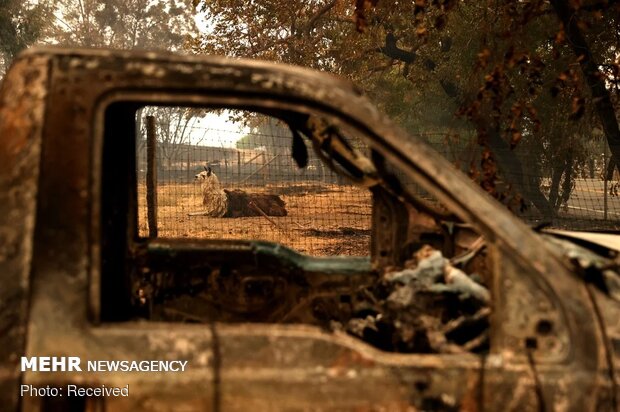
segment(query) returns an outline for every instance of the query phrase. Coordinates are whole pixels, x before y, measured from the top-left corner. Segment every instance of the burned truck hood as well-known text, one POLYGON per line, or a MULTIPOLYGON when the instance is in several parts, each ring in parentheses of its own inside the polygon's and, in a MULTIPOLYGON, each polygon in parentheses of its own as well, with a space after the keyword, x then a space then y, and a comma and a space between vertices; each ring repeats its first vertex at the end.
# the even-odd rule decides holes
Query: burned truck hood
POLYGON ((593 285, 612 299, 620 303, 620 235, 592 232, 581 232, 550 229, 546 229, 541 232, 547 244, 571 264, 575 273, 588 283, 593 285))
POLYGON ((607 348, 612 373, 616 375, 617 380, 620 376, 620 236, 606 233, 565 231, 549 229, 543 231, 542 235, 550 246, 558 252, 573 265, 574 273, 581 277, 586 283, 593 303, 599 315, 607 342, 607 348))
POLYGON ((584 245, 588 245, 595 246, 599 248, 603 248, 617 253, 620 252, 620 234, 615 234, 599 232, 593 232, 571 231, 555 229, 545 229, 543 232, 548 234, 584 245))

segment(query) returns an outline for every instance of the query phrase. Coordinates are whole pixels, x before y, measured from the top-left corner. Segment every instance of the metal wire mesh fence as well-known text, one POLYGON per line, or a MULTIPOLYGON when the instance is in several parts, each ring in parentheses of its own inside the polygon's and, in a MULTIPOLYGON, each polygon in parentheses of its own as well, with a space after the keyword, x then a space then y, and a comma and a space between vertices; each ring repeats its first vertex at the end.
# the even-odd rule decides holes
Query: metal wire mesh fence
MULTIPOLYGON (((215 116, 208 123, 180 120, 174 116, 168 118, 159 110, 154 111, 157 125, 157 224, 159 237, 171 238, 234 239, 273 241, 310 255, 349 255, 364 256, 369 254, 371 207, 371 196, 369 190, 355 186, 331 170, 316 156, 308 143, 308 165, 302 169, 297 166, 291 154, 291 131, 273 118, 251 114, 251 126, 247 126, 247 115, 236 113, 224 123, 215 116), (217 213, 207 213, 210 206, 205 203, 205 196, 213 196, 213 192, 205 193, 206 174, 211 179, 216 179, 228 205, 235 202, 245 202, 244 207, 221 216, 217 213), (163 139, 169 129, 183 129, 184 137, 163 139)), ((146 191, 146 130, 143 128, 137 143, 138 207, 139 234, 146 237, 148 233, 146 191)))
MULTIPOLYGON (((498 194, 505 204, 516 214, 525 221, 533 225, 542 224, 556 228, 574 230, 620 230, 620 178, 616 172, 610 180, 605 172, 610 156, 605 140, 595 140, 563 150, 556 150, 552 147, 543 147, 536 151, 528 150, 526 146, 510 152, 511 164, 501 164, 496 182, 498 194)), ((480 148, 472 138, 466 143, 455 142, 446 133, 422 136, 439 152, 464 172, 473 175, 472 171, 480 162, 480 148)))
MULTIPOLYGON (((155 116, 157 143, 157 225, 160 237, 263 240, 276 242, 310 255, 367 255, 370 248, 371 196, 368 190, 354 185, 328 167, 314 152, 307 141, 308 162, 306 167, 300 169, 293 159, 291 131, 286 126, 272 118, 254 113, 228 112, 224 122, 222 112, 208 113, 186 108, 153 108, 138 113, 137 165, 138 183, 139 235, 148 236, 146 189, 146 131, 142 124, 146 115, 155 116), (231 205, 245 202, 245 210, 208 212, 214 204, 208 204, 204 176, 216 176, 218 191, 229 209, 231 205)), ((555 152, 549 147, 534 152, 520 147, 510 153, 513 163, 501 165, 496 183, 498 192, 511 210, 528 223, 549 225, 556 228, 586 230, 618 230, 620 226, 620 185, 617 176, 607 180, 605 171, 609 156, 605 141, 555 152)), ((453 164, 472 176, 475 165, 480 164, 480 148, 472 138, 464 139, 442 133, 430 134, 420 135, 453 164)), ((350 143, 363 148, 361 140, 353 138, 350 143)), ((434 202, 424 191, 418 190, 418 195, 434 202)))

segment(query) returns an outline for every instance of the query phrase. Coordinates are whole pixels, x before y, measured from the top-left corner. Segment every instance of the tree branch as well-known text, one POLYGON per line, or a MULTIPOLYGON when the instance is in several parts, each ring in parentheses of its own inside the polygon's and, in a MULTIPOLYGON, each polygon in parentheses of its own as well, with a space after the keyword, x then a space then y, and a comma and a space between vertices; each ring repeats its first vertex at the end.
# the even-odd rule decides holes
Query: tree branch
POLYGON ((310 33, 312 29, 313 29, 320 18, 327 13, 337 4, 338 0, 332 0, 332 1, 326 4, 313 16, 311 18, 306 25, 303 32, 310 33))
POLYGON ((397 46, 397 40, 393 33, 387 33, 385 41, 385 46, 378 48, 378 51, 391 58, 397 60, 410 64, 414 62, 417 58, 417 54, 413 51, 408 51, 401 49, 397 46))
MULTIPOLYGON (((479 130, 483 130, 489 147, 498 161, 498 165, 504 177, 528 200, 532 202, 545 218, 551 218, 553 213, 547 200, 538 187, 534 187, 523 179, 523 168, 520 160, 501 136, 496 128, 489 127, 485 118, 477 115, 473 122, 479 130)), ((378 50, 388 57, 409 64, 414 63, 418 55, 413 51, 408 51, 398 48, 396 36, 389 32, 386 37, 386 45, 378 50)), ((456 84, 449 80, 439 79, 440 84, 446 95, 454 101, 457 107, 460 105, 459 100, 465 95, 456 84)), ((435 64, 432 60, 427 59, 421 63, 430 73, 434 70, 435 64)), ((449 51, 452 44, 451 38, 445 38, 443 50, 449 51)))

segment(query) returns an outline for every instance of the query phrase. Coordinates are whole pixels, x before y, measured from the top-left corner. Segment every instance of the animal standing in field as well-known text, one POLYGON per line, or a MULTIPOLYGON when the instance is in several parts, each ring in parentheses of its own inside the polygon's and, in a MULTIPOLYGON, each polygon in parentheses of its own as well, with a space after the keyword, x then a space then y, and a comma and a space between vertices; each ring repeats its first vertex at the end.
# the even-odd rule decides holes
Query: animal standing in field
POLYGON ((286 216, 287 212, 285 207, 285 203, 278 195, 266 194, 250 193, 240 190, 229 190, 223 189, 218 178, 211 168, 205 166, 203 171, 195 175, 195 181, 201 182, 204 210, 199 212, 192 212, 187 215, 192 216, 231 217, 249 217, 265 215, 270 216, 286 216))

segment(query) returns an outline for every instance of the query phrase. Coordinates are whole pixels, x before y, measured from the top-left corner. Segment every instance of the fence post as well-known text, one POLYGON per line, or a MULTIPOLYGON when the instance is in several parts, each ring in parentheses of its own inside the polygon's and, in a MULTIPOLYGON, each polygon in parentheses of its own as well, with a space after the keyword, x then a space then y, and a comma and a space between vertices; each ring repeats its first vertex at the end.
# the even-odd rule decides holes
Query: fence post
POLYGON ((604 146, 603 160, 603 164, 604 186, 604 220, 607 220, 608 214, 608 191, 607 168, 607 145, 604 146))
POLYGON ((191 182, 191 178, 190 161, 190 154, 192 146, 190 144, 192 143, 188 143, 187 146, 187 181, 185 182, 191 182))
POLYGON ((148 218, 149 238, 156 238, 158 234, 157 225, 157 197, 156 186, 157 182, 156 163, 156 143, 155 120, 154 116, 146 116, 147 142, 147 167, 146 182, 147 210, 148 218))
POLYGON ((239 149, 237 149, 237 164, 238 182, 242 181, 241 180, 241 153, 239 149))
POLYGON ((262 172, 263 178, 263 185, 266 185, 267 181, 267 172, 266 165, 267 167, 266 155, 264 151, 262 154, 263 166, 261 167, 263 170, 263 174, 262 172))

